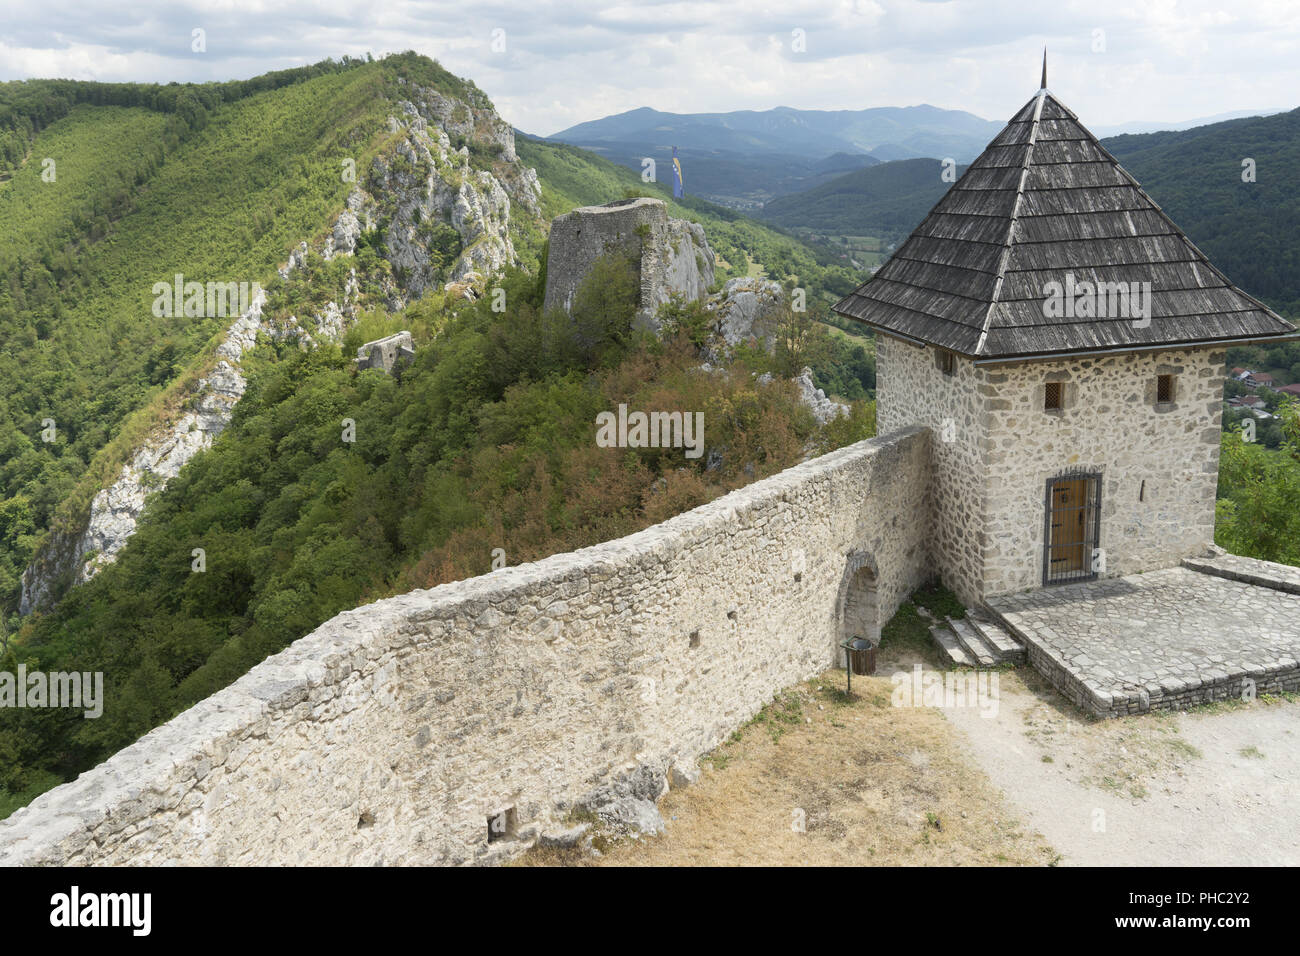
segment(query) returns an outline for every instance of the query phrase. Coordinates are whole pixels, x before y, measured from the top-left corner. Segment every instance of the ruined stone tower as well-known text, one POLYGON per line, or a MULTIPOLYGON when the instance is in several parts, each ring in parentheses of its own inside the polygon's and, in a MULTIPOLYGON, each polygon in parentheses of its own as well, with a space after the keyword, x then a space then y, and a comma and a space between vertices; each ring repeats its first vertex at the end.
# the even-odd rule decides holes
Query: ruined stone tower
POLYGON ((919 424, 934 430, 932 552, 943 579, 966 602, 1056 583, 1164 568, 1203 550, 1213 539, 1225 350, 1230 344, 1289 336, 1296 328, 1230 283, 1182 233, 1073 115, 1044 88, 1014 116, 874 278, 836 305, 836 312, 874 327, 877 337, 879 433, 919 424))
POLYGON ((715 257, 699 224, 668 217, 664 201, 645 197, 615 201, 599 206, 580 207, 554 220, 550 233, 544 308, 571 308, 576 291, 595 260, 606 253, 620 251, 630 256, 637 268, 640 281, 639 307, 636 318, 638 326, 658 331, 655 311, 675 293, 688 300, 703 299, 714 281, 715 257))

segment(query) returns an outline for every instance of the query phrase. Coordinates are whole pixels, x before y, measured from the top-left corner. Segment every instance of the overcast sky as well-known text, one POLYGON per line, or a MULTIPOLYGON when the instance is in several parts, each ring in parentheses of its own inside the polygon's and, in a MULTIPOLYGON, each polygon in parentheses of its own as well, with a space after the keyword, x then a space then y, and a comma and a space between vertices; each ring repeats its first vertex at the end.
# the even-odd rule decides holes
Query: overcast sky
POLYGON ((579 122, 644 105, 677 113, 772 108, 847 109, 927 103, 1004 121, 1037 90, 1041 49, 1048 46, 1050 89, 1092 127, 1151 120, 1173 122, 1241 110, 1285 109, 1300 105, 1300 3, 1295 0, 868 0, 588 3, 578 0, 460 0, 451 3, 390 0, 227 0, 141 4, 100 0, 0 0, 0 80, 40 77, 150 81, 231 79, 332 57, 415 49, 478 83, 510 122, 531 133, 549 134, 579 122), (205 30, 206 52, 191 51, 194 29, 205 30))

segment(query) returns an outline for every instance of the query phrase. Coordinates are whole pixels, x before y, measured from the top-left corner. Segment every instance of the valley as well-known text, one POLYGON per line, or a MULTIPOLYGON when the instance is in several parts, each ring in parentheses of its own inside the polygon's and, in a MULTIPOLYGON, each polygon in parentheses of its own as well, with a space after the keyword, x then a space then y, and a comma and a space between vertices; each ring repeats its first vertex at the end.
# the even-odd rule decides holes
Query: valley
MULTIPOLYGON (((1270 842, 1261 862, 1294 862, 1296 826, 1258 821, 1287 811, 1296 719, 1300 532, 1300 200, 1288 173, 1300 160, 1300 109, 1094 137, 1046 85, 1005 122, 935 106, 675 112, 627 104, 707 101, 675 78, 618 89, 671 48, 638 49, 574 98, 550 62, 601 55, 586 25, 548 46, 525 33, 521 21, 432 46, 476 76, 416 50, 324 58, 258 74, 194 48, 185 83, 26 78, 0 82, 0 733, 0 865, 1024 866, 1221 863, 1255 835, 1270 842), (1091 294, 1123 280, 1138 312, 1100 315, 1091 294)), ((840 55, 785 46, 804 31, 781 23, 733 48, 765 70, 716 103, 780 102, 840 55)), ((994 102, 958 61, 928 95, 994 102)), ((853 50, 870 103, 893 91, 878 52, 853 50)), ((733 61, 703 75, 723 92, 743 74, 733 61)), ((398 17, 403 40, 433 26, 398 17)))

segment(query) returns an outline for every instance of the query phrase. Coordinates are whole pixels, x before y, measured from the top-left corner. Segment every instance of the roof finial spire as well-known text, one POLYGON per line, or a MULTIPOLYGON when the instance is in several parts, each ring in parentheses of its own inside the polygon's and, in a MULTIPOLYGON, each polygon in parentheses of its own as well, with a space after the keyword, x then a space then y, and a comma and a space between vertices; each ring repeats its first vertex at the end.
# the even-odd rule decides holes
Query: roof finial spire
POLYGON ((1041 84, 1040 89, 1045 90, 1047 89, 1047 69, 1046 48, 1044 46, 1041 84))

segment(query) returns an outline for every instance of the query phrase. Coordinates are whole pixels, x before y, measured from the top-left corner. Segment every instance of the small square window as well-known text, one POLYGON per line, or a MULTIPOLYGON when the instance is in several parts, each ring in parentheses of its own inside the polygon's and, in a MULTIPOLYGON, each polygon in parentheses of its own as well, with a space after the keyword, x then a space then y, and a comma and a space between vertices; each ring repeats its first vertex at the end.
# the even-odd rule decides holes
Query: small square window
POLYGON ((946 376, 952 376, 955 372, 955 354, 946 350, 936 349, 936 367, 946 376))
POLYGON ((1171 374, 1162 374, 1157 376, 1157 394, 1156 399, 1157 403, 1162 404, 1172 403, 1174 400, 1175 389, 1174 388, 1174 376, 1171 374))
POLYGON ((1057 382, 1049 382, 1045 384, 1044 410, 1061 410, 1063 407, 1063 383, 1057 382))

